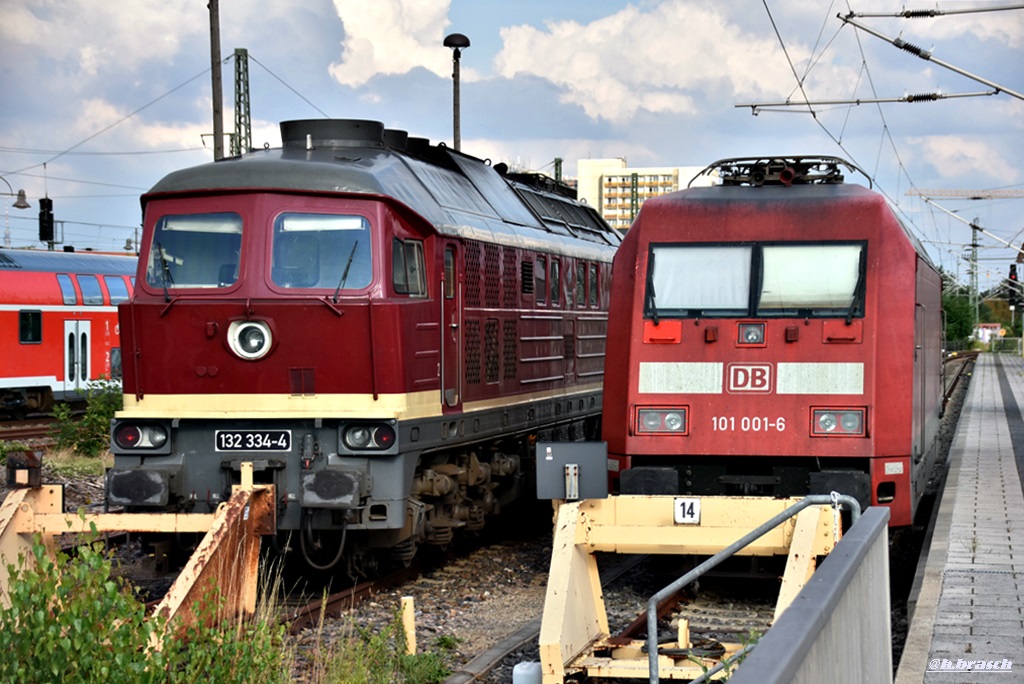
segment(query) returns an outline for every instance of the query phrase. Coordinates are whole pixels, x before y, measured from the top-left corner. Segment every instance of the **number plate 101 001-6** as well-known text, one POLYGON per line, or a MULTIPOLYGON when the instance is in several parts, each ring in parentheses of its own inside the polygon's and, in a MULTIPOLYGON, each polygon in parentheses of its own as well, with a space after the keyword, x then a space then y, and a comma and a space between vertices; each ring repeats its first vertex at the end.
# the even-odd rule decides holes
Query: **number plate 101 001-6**
POLYGON ((215 450, 219 452, 224 451, 232 452, 239 451, 284 452, 291 451, 291 430, 216 430, 215 435, 215 450))

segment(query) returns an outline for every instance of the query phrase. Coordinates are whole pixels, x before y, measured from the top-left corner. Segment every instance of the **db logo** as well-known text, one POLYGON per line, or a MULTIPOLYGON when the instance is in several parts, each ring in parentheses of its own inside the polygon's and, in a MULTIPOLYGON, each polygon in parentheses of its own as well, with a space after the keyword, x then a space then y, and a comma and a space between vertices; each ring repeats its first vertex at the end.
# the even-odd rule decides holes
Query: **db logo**
POLYGON ((729 392, 743 392, 770 393, 772 389, 771 384, 771 364, 729 364, 727 368, 727 387, 729 392))

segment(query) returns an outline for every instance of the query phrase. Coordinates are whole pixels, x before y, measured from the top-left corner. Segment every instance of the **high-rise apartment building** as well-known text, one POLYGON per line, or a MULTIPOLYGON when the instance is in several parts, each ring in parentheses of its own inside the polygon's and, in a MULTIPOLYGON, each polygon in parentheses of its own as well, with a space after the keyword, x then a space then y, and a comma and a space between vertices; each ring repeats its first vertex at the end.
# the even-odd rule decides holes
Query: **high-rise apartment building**
MULTIPOLYGON (((628 167, 625 158, 606 159, 582 159, 577 161, 578 197, 596 208, 610 225, 623 231, 628 229, 640 207, 647 198, 668 193, 684 188, 705 167, 628 167)), ((708 177, 700 177, 694 185, 711 185, 713 181, 708 177)))

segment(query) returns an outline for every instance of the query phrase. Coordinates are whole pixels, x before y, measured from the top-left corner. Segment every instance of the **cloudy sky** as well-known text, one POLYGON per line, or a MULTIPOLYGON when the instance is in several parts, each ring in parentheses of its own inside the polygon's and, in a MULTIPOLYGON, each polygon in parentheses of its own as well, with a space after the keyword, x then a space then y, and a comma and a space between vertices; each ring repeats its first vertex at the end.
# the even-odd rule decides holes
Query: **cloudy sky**
MULTIPOLYGON (((233 130, 234 47, 248 48, 253 144, 278 146, 280 120, 326 117, 374 119, 436 141, 452 141, 451 58, 443 36, 460 31, 473 41, 462 57, 462 151, 548 173, 556 156, 565 159, 564 174, 573 176, 579 158, 624 157, 631 166, 697 166, 726 157, 766 154, 823 154, 847 157, 865 170, 926 243, 933 258, 967 281, 964 251, 972 230, 947 211, 1017 245, 1024 239, 1024 198, 977 201, 937 197, 933 206, 907 191, 982 190, 1024 191, 1024 10, 964 14, 958 10, 1016 4, 1011 0, 961 1, 687 0, 305 0, 296 3, 265 0, 220 0, 226 132, 233 130), (914 103, 769 107, 755 115, 736 104, 883 99, 938 92, 945 96, 993 92, 991 84, 1012 92, 914 103), (853 21, 933 53, 926 61, 838 18, 854 12, 853 21), (928 19, 895 18, 902 9, 940 9, 945 15, 928 19), (944 68, 939 61, 968 72, 989 85, 944 68)), ((138 197, 167 172, 212 160, 212 131, 209 18, 206 0, 0 0, 0 175, 15 189, 26 189, 32 210, 5 209, 5 235, 14 247, 37 245, 38 197, 50 195, 67 244, 109 250, 122 248, 140 221, 138 197)), ((981 285, 997 283, 1015 253, 982 234, 981 285)))

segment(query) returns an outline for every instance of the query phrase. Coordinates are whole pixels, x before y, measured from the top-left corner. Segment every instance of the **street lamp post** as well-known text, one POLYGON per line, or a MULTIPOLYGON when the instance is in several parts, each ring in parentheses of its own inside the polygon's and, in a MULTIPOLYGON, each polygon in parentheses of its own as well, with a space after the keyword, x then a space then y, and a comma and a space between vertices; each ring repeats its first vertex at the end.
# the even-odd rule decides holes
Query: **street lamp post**
MULTIPOLYGON (((17 198, 13 205, 16 209, 27 209, 31 207, 30 203, 27 201, 25 190, 19 189, 16 194, 13 188, 9 182, 4 177, 0 176, 0 178, 7 186, 10 191, 9 193, 1 193, 7 196, 15 197, 17 198)), ((9 205, 6 199, 4 204, 5 214, 4 248, 11 248, 11 238, 9 226, 9 205)))
POLYGON ((453 138, 453 146, 456 151, 460 151, 461 146, 460 123, 460 68, 461 50, 470 47, 470 40, 464 34, 454 33, 445 37, 442 45, 453 49, 453 125, 454 129, 453 138))

